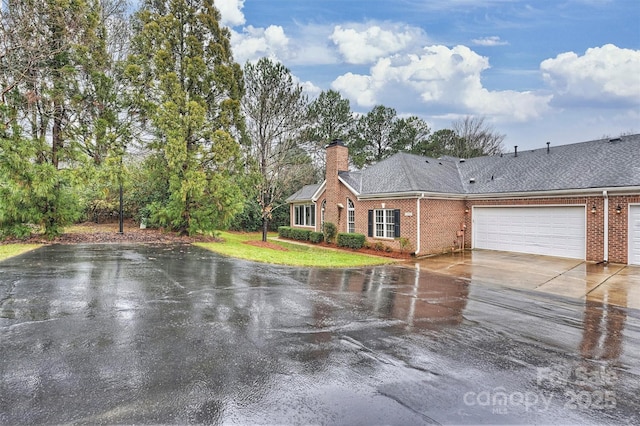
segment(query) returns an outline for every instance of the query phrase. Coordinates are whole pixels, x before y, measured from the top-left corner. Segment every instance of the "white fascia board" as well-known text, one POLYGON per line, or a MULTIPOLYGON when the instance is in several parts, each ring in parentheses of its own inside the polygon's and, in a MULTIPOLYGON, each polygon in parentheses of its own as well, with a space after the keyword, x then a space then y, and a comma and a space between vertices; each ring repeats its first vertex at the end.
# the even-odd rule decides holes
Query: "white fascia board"
POLYGON ((444 199, 464 199, 464 194, 458 194, 436 193, 428 192, 410 191, 408 192, 387 193, 375 194, 370 194, 362 195, 358 196, 358 200, 365 200, 388 199, 404 199, 421 198, 444 199))
POLYGON ((323 182, 312 196, 311 199, 311 201, 315 203, 322 194, 326 188, 326 180, 323 182))
POLYGON ((603 191, 607 191, 608 195, 633 195, 640 194, 640 186, 630 186, 626 187, 614 187, 596 188, 574 189, 543 191, 497 193, 469 194, 460 197, 469 200, 499 199, 508 198, 552 198, 586 196, 602 196, 603 191))
POLYGON ((358 200, 393 199, 420 198, 443 199, 475 200, 496 199, 521 198, 551 198, 587 196, 601 196, 604 190, 610 195, 636 195, 640 194, 640 186, 628 186, 625 187, 589 188, 583 189, 575 189, 544 191, 517 192, 499 193, 466 194, 448 193, 420 192, 415 191, 358 195, 358 200))
POLYGON ((359 192, 357 191, 344 180, 340 177, 338 177, 338 180, 350 191, 357 197, 359 197, 359 192))

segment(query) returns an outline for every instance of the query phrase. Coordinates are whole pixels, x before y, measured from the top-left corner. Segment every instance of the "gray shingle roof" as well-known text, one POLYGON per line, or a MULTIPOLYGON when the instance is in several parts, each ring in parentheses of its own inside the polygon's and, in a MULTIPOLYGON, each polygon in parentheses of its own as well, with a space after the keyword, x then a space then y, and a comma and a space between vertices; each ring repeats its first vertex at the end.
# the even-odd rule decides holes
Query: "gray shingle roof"
POLYGON ((560 146, 551 146, 548 154, 546 148, 529 151, 519 152, 517 157, 512 153, 497 156, 473 158, 466 161, 458 166, 465 193, 472 194, 563 190, 635 186, 640 186, 640 135, 633 135, 614 140, 605 139, 560 146), (475 178, 475 183, 470 183, 471 178, 475 178))
POLYGON ((322 184, 313 184, 311 185, 305 185, 299 190, 295 193, 286 199, 287 203, 307 201, 310 201, 315 194, 318 190, 322 184))
POLYGON ((526 192, 640 186, 640 134, 621 137, 613 140, 605 139, 551 147, 548 154, 546 148, 518 152, 517 157, 512 153, 495 156, 471 158, 463 161, 450 157, 436 159, 403 153, 399 153, 364 170, 356 172, 341 172, 340 177, 361 195, 367 195, 406 192, 426 192, 450 194, 494 194, 516 192, 526 192))
POLYGON ((424 191, 447 193, 460 193, 463 189, 455 162, 435 159, 404 153, 397 153, 391 157, 360 172, 343 172, 339 174, 341 178, 361 194, 375 194, 424 191))

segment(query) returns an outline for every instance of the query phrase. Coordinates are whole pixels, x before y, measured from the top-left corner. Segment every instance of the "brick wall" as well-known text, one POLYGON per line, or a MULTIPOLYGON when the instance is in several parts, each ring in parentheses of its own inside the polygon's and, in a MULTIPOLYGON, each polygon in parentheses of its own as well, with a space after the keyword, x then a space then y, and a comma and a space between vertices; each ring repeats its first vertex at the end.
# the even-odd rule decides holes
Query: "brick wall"
MULTIPOLYGON (((344 205, 344 209, 336 209, 331 216, 325 213, 325 220, 330 222, 329 217, 335 217, 338 232, 347 232, 347 199, 351 199, 355 207, 355 232, 364 234, 369 242, 373 244, 379 242, 397 251, 401 248, 398 239, 388 238, 368 237, 368 211, 378 209, 399 209, 401 222, 400 236, 409 239, 411 245, 409 251, 414 252, 419 248, 419 255, 448 252, 460 248, 463 238, 457 235, 458 231, 463 229, 464 221, 464 200, 419 199, 414 198, 359 201, 344 185, 339 185, 339 194, 336 201, 344 205), (418 245, 418 201, 420 205, 420 229, 421 241, 418 245)), ((318 201, 318 212, 325 197, 324 193, 318 201)), ((327 211, 331 208, 327 203, 327 211)), ((318 216, 318 225, 321 217, 318 216)))
MULTIPOLYGON (((325 221, 334 223, 337 225, 342 218, 337 215, 346 215, 346 210, 345 197, 341 196, 344 186, 338 181, 338 171, 348 171, 348 148, 341 143, 333 143, 328 146, 326 150, 326 189, 323 198, 327 200, 325 214, 325 221), (339 209, 337 205, 341 203, 345 209, 339 209), (344 212, 339 210, 345 210, 344 212)), ((320 199, 317 206, 322 204, 320 199)), ((318 206, 318 211, 321 209, 318 206)))
MULTIPOLYGON (((407 250, 413 253, 417 247, 417 203, 415 198, 408 198, 406 199, 376 200, 369 200, 361 201, 356 204, 356 232, 368 235, 368 210, 383 209, 400 209, 400 236, 409 239, 411 245, 407 250)), ((395 239, 371 237, 367 237, 367 240, 372 243, 380 242, 396 251, 400 251, 400 246, 399 241, 395 239)))
MULTIPOLYGON (((376 200, 369 200, 359 201, 342 183, 339 187, 339 191, 336 204, 340 204, 345 205, 343 209, 331 207, 327 201, 327 211, 325 214, 325 221, 335 223, 340 234, 348 231, 348 221, 347 214, 348 198, 353 202, 355 209, 355 232, 368 236, 368 211, 378 209, 400 209, 400 223, 401 237, 405 237, 409 239, 411 243, 411 253, 417 248, 416 203, 416 199, 399 199, 378 201, 376 200), (334 210, 331 215, 326 214, 330 209, 334 210), (329 216, 337 220, 329 220, 329 216)), ((383 238, 367 237, 367 240, 373 244, 379 242, 390 247, 394 250, 399 251, 401 246, 395 238, 383 238)), ((318 201, 318 206, 321 206, 322 202, 325 198, 326 191, 318 201)), ((320 216, 318 216, 318 226, 320 223, 320 216)))
POLYGON ((457 234, 464 229, 465 217, 464 212, 465 204, 465 200, 433 199, 421 199, 421 237, 422 241, 421 245, 420 254, 430 254, 448 252, 461 247, 463 238, 457 234))

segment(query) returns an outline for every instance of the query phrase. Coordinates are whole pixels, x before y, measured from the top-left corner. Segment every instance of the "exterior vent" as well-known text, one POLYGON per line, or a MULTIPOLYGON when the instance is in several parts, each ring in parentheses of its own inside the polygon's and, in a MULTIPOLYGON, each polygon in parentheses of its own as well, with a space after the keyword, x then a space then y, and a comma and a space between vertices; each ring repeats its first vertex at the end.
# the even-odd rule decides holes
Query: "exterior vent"
POLYGON ((618 138, 615 138, 609 139, 609 142, 612 143, 618 142, 622 140, 619 136, 618 138))
POLYGON ((548 155, 550 152, 550 142, 546 142, 547 147, 547 151, 546 151, 548 155))
POLYGON ((518 146, 514 146, 514 157, 517 157, 518 156, 518 152, 517 150, 518 146))
POLYGON ((463 163, 467 160, 463 159, 460 159, 459 162, 461 163, 463 163))
POLYGON ((470 178, 469 181, 470 184, 476 183, 474 182, 476 181, 475 178, 470 178))

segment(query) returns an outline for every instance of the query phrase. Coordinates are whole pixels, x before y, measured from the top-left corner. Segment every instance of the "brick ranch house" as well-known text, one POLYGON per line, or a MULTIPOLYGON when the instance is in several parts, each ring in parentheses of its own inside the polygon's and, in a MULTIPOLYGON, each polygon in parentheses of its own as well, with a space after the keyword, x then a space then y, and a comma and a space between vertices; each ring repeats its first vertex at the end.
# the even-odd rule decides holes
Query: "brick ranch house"
POLYGON ((335 223, 339 232, 363 233, 371 243, 380 242, 396 250, 400 250, 399 237, 409 238, 412 250, 417 256, 447 252, 458 248, 498 250, 640 265, 640 134, 558 146, 547 146, 539 149, 489 156, 465 159, 446 157, 436 159, 404 153, 398 153, 361 171, 349 171, 348 148, 340 141, 334 141, 326 147, 326 175, 323 183, 305 186, 286 200, 290 205, 291 226, 320 231, 325 221, 335 223))

